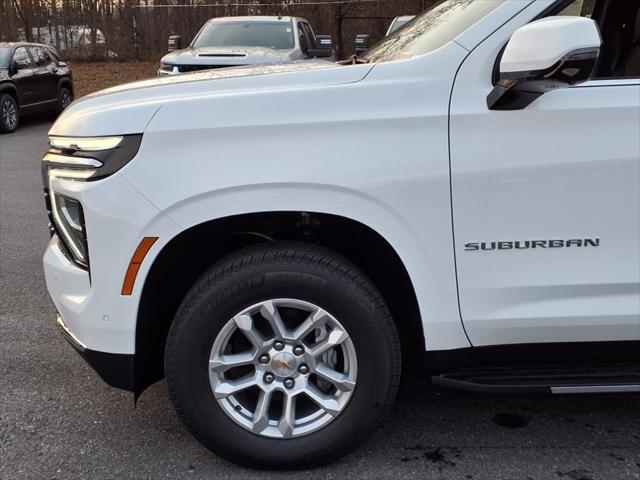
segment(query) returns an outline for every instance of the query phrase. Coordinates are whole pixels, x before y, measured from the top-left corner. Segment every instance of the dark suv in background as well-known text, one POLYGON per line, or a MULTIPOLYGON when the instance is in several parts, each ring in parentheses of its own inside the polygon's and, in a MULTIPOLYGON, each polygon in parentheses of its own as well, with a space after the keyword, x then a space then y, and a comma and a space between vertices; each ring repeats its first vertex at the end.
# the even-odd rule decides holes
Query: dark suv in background
POLYGON ((49 111, 61 112, 73 101, 73 86, 71 69, 66 63, 62 61, 54 49, 45 45, 19 42, 17 43, 0 43, 0 133, 13 132, 17 128, 20 115, 49 111))

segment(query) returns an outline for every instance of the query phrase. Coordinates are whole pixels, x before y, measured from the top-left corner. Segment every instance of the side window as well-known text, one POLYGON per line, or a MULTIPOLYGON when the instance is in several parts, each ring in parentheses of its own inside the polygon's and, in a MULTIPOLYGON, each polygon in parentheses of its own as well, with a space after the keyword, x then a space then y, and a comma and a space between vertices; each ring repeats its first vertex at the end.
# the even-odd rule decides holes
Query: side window
POLYGON ((42 48, 38 47, 29 47, 29 51, 33 60, 35 67, 45 67, 48 63, 48 58, 42 48))
POLYGON ((558 15, 563 16, 576 16, 589 17, 589 18, 593 15, 595 4, 595 0, 575 0, 558 15))
POLYGON ((306 55, 308 54, 308 51, 311 46, 309 43, 309 40, 307 36, 302 23, 298 23, 298 35, 302 52, 306 55))
POLYGON ((559 13, 559 15, 569 15, 593 18, 598 24, 602 36, 603 42, 596 78, 602 79, 611 78, 640 78, 640 2, 614 2, 602 0, 576 0, 559 13))
POLYGON ((41 58, 42 64, 41 66, 47 66, 53 63, 53 61, 46 49, 39 47, 37 49, 39 53, 39 58, 41 58))
POLYGON ((312 29, 309 24, 305 23, 303 23, 303 28, 308 38, 309 43, 313 49, 317 47, 316 42, 316 38, 314 33, 312 29))
POLYGON ((25 47, 18 47, 15 51, 13 57, 13 63, 24 65, 27 66, 24 68, 32 68, 32 62, 30 57, 25 47))

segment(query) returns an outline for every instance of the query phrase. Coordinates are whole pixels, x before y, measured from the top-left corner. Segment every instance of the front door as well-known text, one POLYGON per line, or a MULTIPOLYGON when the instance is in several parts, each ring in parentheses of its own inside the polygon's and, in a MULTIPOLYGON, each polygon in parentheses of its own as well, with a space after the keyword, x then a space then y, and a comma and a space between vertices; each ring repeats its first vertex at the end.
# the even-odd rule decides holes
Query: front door
POLYGON ((562 342, 640 340, 640 79, 617 74, 546 94, 521 111, 490 111, 485 100, 493 87, 492 76, 497 57, 513 31, 536 17, 527 9, 471 52, 457 76, 451 100, 451 159, 453 215, 461 313, 467 333, 473 345, 562 342))

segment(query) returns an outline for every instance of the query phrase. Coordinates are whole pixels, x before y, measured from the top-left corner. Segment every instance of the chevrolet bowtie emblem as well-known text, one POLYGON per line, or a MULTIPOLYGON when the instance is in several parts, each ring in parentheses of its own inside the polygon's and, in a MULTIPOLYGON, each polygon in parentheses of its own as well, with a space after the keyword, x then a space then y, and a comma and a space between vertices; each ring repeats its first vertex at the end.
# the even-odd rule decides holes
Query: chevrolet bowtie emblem
POLYGON ((289 369, 291 368, 287 362, 279 359, 275 359, 274 361, 278 367, 285 369, 289 369))

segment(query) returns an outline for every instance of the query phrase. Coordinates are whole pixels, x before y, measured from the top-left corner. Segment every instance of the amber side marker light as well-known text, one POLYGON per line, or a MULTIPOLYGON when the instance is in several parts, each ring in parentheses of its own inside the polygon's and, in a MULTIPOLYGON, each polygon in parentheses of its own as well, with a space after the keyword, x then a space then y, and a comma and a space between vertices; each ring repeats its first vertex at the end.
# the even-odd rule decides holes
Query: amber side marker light
POLYGON ((121 294, 124 296, 131 296, 133 291, 137 275, 144 259, 149 251, 158 239, 158 237, 144 237, 139 244, 133 255, 128 267, 124 280, 121 294))

